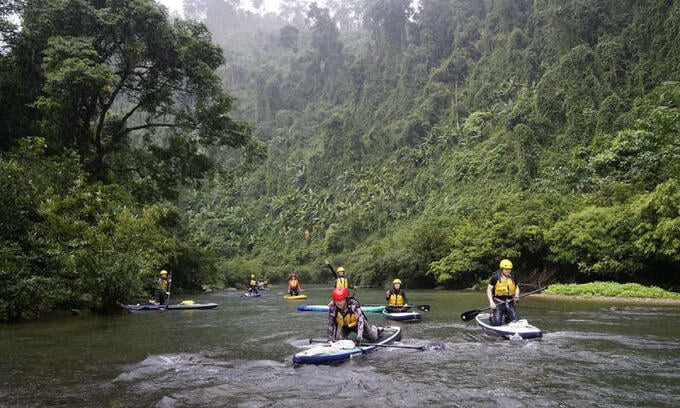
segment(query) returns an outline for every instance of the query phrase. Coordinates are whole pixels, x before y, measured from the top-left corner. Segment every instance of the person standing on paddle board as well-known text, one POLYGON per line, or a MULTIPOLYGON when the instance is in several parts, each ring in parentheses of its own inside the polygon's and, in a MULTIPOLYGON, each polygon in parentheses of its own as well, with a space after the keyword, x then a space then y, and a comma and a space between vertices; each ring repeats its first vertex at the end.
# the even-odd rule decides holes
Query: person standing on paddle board
POLYGON ((248 280, 249 293, 253 294, 257 294, 259 293, 257 288, 258 282, 257 284, 257 280, 254 274, 251 274, 250 277, 249 282, 248 280))
POLYGON ((377 341, 379 336, 377 327, 368 323, 363 313, 357 300, 349 297, 349 292, 347 288, 334 288, 331 293, 333 300, 328 304, 329 310, 327 332, 327 340, 330 342, 337 340, 347 339, 350 333, 355 332, 356 336, 355 342, 358 344, 367 339, 371 342, 377 341))
POLYGON ((345 267, 339 266, 336 272, 328 260, 326 260, 325 265, 330 269, 333 274, 335 278, 334 287, 337 288, 349 288, 349 284, 348 279, 344 276, 345 272, 345 267))
POLYGON ((296 273, 291 273, 289 278, 288 281, 288 287, 287 291, 289 296, 295 296, 299 295, 302 290, 301 285, 297 277, 296 273))
POLYGON ((520 293, 519 287, 516 283, 512 274, 512 270, 513 266, 510 260, 504 258, 500 263, 500 270, 491 277, 487 289, 487 297, 489 301, 489 305, 493 312, 490 318, 492 326, 498 326, 513 321, 518 321, 520 318, 515 308, 514 303, 518 301, 520 293))
POLYGON ((399 278, 393 280, 392 284, 392 288, 386 292, 386 297, 387 305, 385 309, 388 312, 397 312, 404 311, 406 306, 408 306, 408 303, 405 291, 401 288, 402 282, 399 278))
POLYGON ((165 305, 167 302, 169 294, 169 286, 171 281, 168 277, 168 270, 161 270, 158 278, 155 293, 156 300, 157 304, 161 305, 165 305))

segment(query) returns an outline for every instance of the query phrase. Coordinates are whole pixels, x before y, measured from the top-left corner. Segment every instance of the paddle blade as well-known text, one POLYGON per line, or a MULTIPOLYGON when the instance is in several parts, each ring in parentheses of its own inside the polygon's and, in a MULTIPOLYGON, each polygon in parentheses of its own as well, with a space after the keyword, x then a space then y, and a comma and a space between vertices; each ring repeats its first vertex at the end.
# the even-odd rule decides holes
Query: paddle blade
POLYGON ((461 319, 465 322, 469 321, 475 318, 482 310, 471 310, 461 314, 461 319))
POLYGON ((396 309, 393 311, 399 311, 400 308, 405 310, 407 309, 414 308, 418 309, 422 311, 429 312, 430 310, 430 305, 407 305, 409 306, 401 307, 393 307, 396 309))

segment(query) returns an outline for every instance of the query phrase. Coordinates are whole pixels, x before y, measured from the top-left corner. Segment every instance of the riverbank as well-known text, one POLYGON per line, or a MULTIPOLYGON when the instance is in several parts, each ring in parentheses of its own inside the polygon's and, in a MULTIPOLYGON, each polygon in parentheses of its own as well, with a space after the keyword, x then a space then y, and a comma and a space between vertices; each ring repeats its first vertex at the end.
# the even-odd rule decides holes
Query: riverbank
POLYGON ((582 301, 587 300, 606 302, 641 304, 675 305, 680 306, 680 299, 651 298, 631 297, 598 296, 592 295, 570 295, 548 294, 537 294, 536 297, 557 299, 574 300, 582 301))
POLYGON ((544 296, 554 296, 567 299, 571 298, 579 300, 590 300, 612 302, 645 303, 646 304, 680 304, 680 294, 676 292, 670 291, 654 286, 646 286, 635 283, 625 283, 596 281, 594 282, 579 284, 552 284, 540 294, 544 296))

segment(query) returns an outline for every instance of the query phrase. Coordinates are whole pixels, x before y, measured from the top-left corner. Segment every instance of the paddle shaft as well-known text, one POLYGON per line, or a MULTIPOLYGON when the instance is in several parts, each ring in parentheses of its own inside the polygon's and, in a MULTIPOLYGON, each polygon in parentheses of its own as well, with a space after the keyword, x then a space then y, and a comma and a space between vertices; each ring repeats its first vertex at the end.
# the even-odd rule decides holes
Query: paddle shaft
POLYGON ((383 344, 365 343, 361 343, 357 345, 360 346, 381 347, 393 348, 397 348, 414 349, 424 350, 426 346, 418 346, 412 345, 414 346, 406 345, 397 345, 383 344))
MULTIPOLYGON (((468 321, 472 319, 480 313, 485 310, 491 309, 491 307, 485 307, 487 308, 472 310, 468 311, 461 314, 461 319, 464 321, 468 321)), ((544 288, 537 289, 533 291, 521 295, 517 298, 522 298, 541 291, 545 290, 547 287, 542 287, 544 288)), ((510 300, 505 301, 505 303, 509 303, 514 301, 514 299, 510 299, 510 300)))
POLYGON ((404 307, 407 308, 414 308, 418 309, 422 311, 429 312, 430 310, 430 305, 422 304, 424 305, 408 305, 404 307))
MULTIPOLYGON (((379 347, 396 348, 415 349, 424 350, 426 346, 420 345, 422 346, 400 345, 381 344, 369 343, 360 343, 356 346, 373 347, 379 347)), ((325 340, 319 340, 310 338, 308 343, 329 343, 325 340)))
MULTIPOLYGON (((399 307, 407 309, 410 308, 416 308, 423 311, 428 312, 430 311, 430 305, 422 304, 424 305, 416 305, 396 306, 392 306, 395 307, 399 307)), ((385 305, 372 304, 368 304, 366 305, 362 305, 368 307, 380 306, 384 306, 385 305)), ((388 305, 384 307, 391 307, 388 305)))
POLYGON ((166 305, 169 305, 171 284, 172 284, 172 274, 170 271, 168 278, 167 296, 166 301, 166 305))

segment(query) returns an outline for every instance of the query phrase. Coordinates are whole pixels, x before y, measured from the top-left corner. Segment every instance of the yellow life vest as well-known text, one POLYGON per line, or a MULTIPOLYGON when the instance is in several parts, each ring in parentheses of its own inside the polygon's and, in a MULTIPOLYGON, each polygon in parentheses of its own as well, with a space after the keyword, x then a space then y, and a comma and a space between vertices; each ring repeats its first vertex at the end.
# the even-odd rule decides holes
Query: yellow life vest
POLYGON ((165 279, 159 278, 158 283, 158 288, 162 290, 167 292, 168 287, 169 285, 169 281, 165 279))
POLYGON ((404 304, 404 300, 402 295, 401 294, 397 294, 391 293, 389 298, 388 305, 389 306, 403 306, 404 304))
POLYGON ((290 280, 289 284, 292 289, 297 289, 299 284, 299 283, 297 279, 294 279, 290 280))
POLYGON ((513 279, 511 276, 507 278, 501 273, 495 285, 494 290, 494 296, 514 296, 516 287, 513 279))
POLYGON ((348 279, 344 277, 338 277, 336 280, 335 288, 348 288, 348 279))
POLYGON ((249 283, 250 286, 255 286, 257 285, 257 281, 255 279, 251 279, 249 283))
POLYGON ((356 316, 348 311, 344 316, 340 310, 336 310, 336 322, 339 328, 344 326, 349 328, 353 328, 357 325, 357 321, 356 316))

